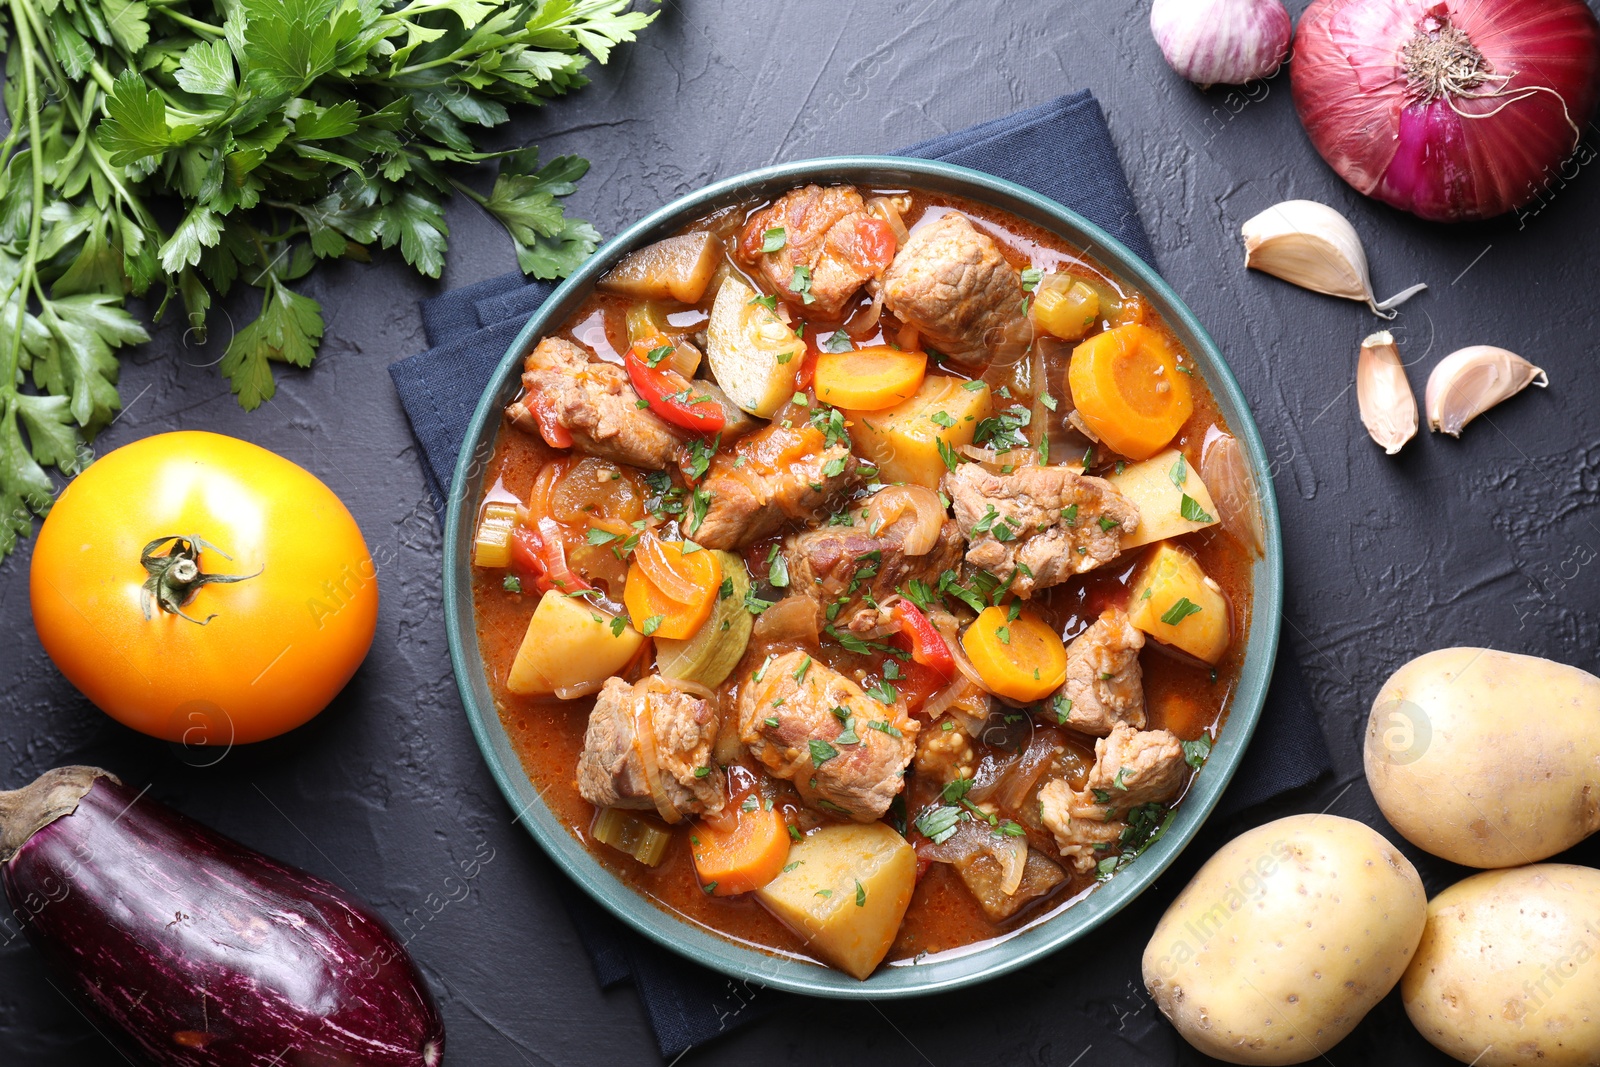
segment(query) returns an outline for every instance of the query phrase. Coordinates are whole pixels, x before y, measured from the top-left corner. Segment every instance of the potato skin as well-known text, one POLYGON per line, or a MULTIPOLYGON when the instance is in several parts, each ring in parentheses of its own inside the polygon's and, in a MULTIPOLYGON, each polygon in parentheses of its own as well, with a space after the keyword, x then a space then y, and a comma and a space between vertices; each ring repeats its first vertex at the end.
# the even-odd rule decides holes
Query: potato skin
POLYGON ((1408 840, 1431 853, 1468 867, 1495 868, 1535 863, 1571 847, 1600 828, 1600 679, 1579 669, 1539 658, 1478 648, 1449 648, 1425 654, 1400 667, 1386 682, 1373 703, 1366 734, 1364 760, 1369 786, 1386 818, 1408 840))
POLYGON ((1401 984, 1404 1007, 1419 1032, 1437 1048, 1460 1061, 1484 1067, 1592 1067, 1600 1057, 1600 871, 1575 865, 1544 864, 1476 874, 1441 892, 1429 905, 1426 932, 1401 984))
POLYGON ((1327 814, 1290 816, 1248 831, 1225 846, 1205 864, 1164 915, 1143 955, 1143 980, 1160 1009, 1193 1047, 1215 1058, 1237 1064, 1280 1065, 1308 1062, 1333 1048, 1398 983, 1422 935, 1426 916, 1426 892, 1414 867, 1390 842, 1364 824, 1327 814))

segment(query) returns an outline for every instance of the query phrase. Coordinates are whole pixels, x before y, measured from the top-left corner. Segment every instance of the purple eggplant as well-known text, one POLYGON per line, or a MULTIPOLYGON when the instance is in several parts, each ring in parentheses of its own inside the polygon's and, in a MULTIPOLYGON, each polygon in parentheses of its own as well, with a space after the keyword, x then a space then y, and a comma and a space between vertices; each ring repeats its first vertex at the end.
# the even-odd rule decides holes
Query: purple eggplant
POLYGON ((130 789, 102 769, 66 766, 49 772, 24 789, 0 793, 0 882, 26 934, 92 1020, 127 1051, 170 1067, 435 1067, 442 1059, 444 1034, 436 1003, 403 946, 380 916, 335 885, 259 854, 130 789))

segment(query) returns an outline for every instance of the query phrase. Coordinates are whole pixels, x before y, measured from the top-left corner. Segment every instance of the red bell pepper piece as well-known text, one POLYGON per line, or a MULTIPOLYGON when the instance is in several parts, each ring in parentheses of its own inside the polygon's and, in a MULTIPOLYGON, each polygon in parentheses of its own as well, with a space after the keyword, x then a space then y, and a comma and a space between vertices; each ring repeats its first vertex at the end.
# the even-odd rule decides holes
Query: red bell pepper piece
POLYGON ((902 599, 895 602, 890 614, 901 626, 901 635, 910 642, 913 662, 929 668, 948 681, 953 679, 956 673, 954 660, 942 636, 922 612, 911 602, 902 599))
POLYGON ((872 275, 878 275, 890 265, 898 250, 898 243, 893 230, 886 221, 873 216, 863 216, 857 219, 855 229, 855 248, 851 257, 860 268, 872 275))
POLYGON ((577 576, 568 567, 558 525, 547 517, 539 519, 539 530, 520 525, 512 534, 511 553, 513 568, 530 578, 540 593, 569 593, 592 591, 594 587, 577 576))
POLYGON ((642 342, 632 346, 625 354, 624 363, 633 387, 656 415, 671 424, 699 435, 710 435, 723 431, 725 417, 720 405, 707 394, 694 392, 693 384, 668 367, 651 367, 647 361, 648 353, 657 346, 642 342))
POLYGON ((525 405, 536 421, 541 438, 551 447, 564 449, 572 447, 574 442, 569 430, 558 421, 554 411, 541 402, 541 398, 535 394, 528 394, 525 405))

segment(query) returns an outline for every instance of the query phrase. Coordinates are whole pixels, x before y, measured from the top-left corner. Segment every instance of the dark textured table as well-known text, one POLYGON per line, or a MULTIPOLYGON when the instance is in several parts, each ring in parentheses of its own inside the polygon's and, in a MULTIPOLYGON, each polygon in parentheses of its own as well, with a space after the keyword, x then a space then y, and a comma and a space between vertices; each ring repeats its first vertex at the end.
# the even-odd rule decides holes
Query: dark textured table
MULTIPOLYGON (((1163 1021, 1139 985, 1138 955, 1161 911, 1221 835, 1287 812, 1328 810, 1387 829, 1363 781, 1359 748, 1368 705, 1385 676, 1412 655, 1455 643, 1550 656, 1595 671, 1600 585, 1600 389, 1594 369, 1600 191, 1592 174, 1552 178, 1534 212, 1488 225, 1441 229, 1360 199, 1321 163, 1297 125, 1285 77, 1246 92, 1198 92, 1166 70, 1147 30, 1148 3, 903 2, 672 0, 639 45, 624 47, 584 92, 519 120, 514 137, 595 161, 571 207, 607 233, 681 193, 753 166, 820 155, 883 151, 1088 86, 1101 99, 1165 274, 1219 341, 1250 399, 1271 457, 1286 536, 1285 642, 1303 656, 1338 770, 1333 780, 1205 835, 1160 883, 1099 934, 1024 972, 952 996, 878 1005, 788 999, 773 1016, 685 1056, 684 1063, 1147 1065, 1203 1062, 1163 1021), (1434 361, 1463 345, 1493 342, 1546 367, 1552 381, 1471 425, 1460 442, 1427 434, 1390 459, 1361 432, 1352 384, 1358 342, 1381 325, 1361 305, 1314 296, 1243 268, 1239 225, 1271 203, 1303 196, 1346 210, 1365 241, 1381 296, 1422 280, 1432 286, 1395 323, 1418 395, 1434 361)), ((0 567, 0 786, 15 786, 60 763, 98 763, 223 831, 357 891, 404 933, 444 1006, 453 1065, 651 1063, 659 1058, 633 991, 600 993, 556 894, 557 871, 512 817, 480 759, 454 692, 439 599, 440 536, 386 366, 423 347, 416 300, 514 268, 509 241, 466 201, 450 211, 452 247, 442 286, 418 280, 398 262, 318 269, 303 287, 324 303, 329 332, 314 370, 281 374, 277 398, 254 415, 239 411, 215 369, 231 327, 217 311, 212 342, 196 348, 170 325, 123 364, 124 413, 99 444, 102 449, 175 428, 209 429, 258 441, 312 470, 346 500, 382 566, 379 630, 370 658, 341 697, 307 729, 211 765, 121 729, 78 696, 45 658, 28 618, 27 545, 0 567)), ((0 926, 0 1062, 9 1067, 97 1067, 125 1062, 50 985, 27 944, 0 926)), ((1393 995, 1326 1058, 1335 1065, 1445 1063, 1413 1032, 1393 995)), ((1405 846, 1434 893, 1464 873, 1405 846)), ((1598 840, 1566 857, 1600 866, 1598 840)), ((729 1018, 753 995, 729 984, 729 1018)))

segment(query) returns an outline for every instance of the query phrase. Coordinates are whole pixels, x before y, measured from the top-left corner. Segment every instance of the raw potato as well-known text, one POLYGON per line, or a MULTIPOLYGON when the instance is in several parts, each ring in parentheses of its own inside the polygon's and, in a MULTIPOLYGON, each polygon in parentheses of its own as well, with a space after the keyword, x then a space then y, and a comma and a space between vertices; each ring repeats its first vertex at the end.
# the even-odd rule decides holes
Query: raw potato
POLYGON ((969 390, 965 381, 952 377, 929 375, 911 398, 893 407, 877 411, 851 411, 845 413, 851 424, 851 438, 857 452, 871 460, 880 472, 880 480, 887 483, 903 482, 936 489, 948 468, 939 446, 941 440, 953 456, 963 445, 971 445, 978 422, 991 414, 990 389, 985 383, 969 390), (949 426, 933 421, 939 411, 948 417, 949 426))
POLYGON ((1132 531, 1123 531, 1120 546, 1123 551, 1209 527, 1217 522, 1218 510, 1198 472, 1174 447, 1144 461, 1128 464, 1121 472, 1107 475, 1106 480, 1139 509, 1140 522, 1132 531), (1182 513, 1182 499, 1186 494, 1208 518, 1204 521, 1185 519, 1182 513), (1174 479, 1174 471, 1180 472, 1181 484, 1174 479))
POLYGON ((915 886, 916 853, 903 837, 881 821, 864 824, 828 824, 792 846, 784 872, 757 892, 758 899, 806 942, 807 948, 833 965, 859 979, 866 979, 882 960, 895 939, 915 886))
POLYGON ((1208 860, 1162 918, 1143 955, 1143 979, 1158 1006, 1188 1042, 1203 1053, 1233 1064, 1294 1065, 1320 1057, 1343 1039, 1400 980, 1422 936, 1427 912, 1425 890, 1414 867, 1388 840, 1360 822, 1326 814, 1293 816, 1258 827, 1233 840, 1208 860))
POLYGON ((805 356, 806 345, 772 310, 754 302, 757 292, 732 274, 719 287, 709 320, 706 357, 714 377, 729 397, 744 411, 768 419, 794 395, 794 377, 805 356))
POLYGON ((1145 561, 1130 590, 1129 617, 1135 627, 1162 642, 1177 648, 1209 664, 1216 664, 1226 652, 1231 638, 1231 611, 1226 597, 1216 583, 1208 577, 1193 556, 1167 543, 1155 546, 1145 561), (1182 604, 1185 600, 1199 611, 1192 611, 1182 604), (1174 617, 1175 622, 1163 621, 1174 617))
POLYGON ((629 254, 598 283, 598 288, 636 299, 657 300, 674 299, 690 305, 700 301, 721 260, 720 247, 713 235, 706 231, 667 238, 629 254))
POLYGON ((1460 1061, 1484 1067, 1590 1067, 1600 1061, 1600 985, 1595 972, 1595 957, 1600 948, 1600 871, 1575 865, 1544 864, 1476 874, 1443 891, 1429 904, 1426 932, 1401 984, 1402 1001, 1416 1029, 1437 1048, 1460 1061))
POLYGON ((1368 783, 1385 817, 1407 840, 1436 855, 1467 866, 1497 868, 1537 862, 1564 851, 1600 829, 1600 679, 1576 668, 1534 657, 1477 648, 1451 648, 1428 653, 1405 664, 1388 679, 1374 700, 1366 735, 1364 759, 1368 783))
POLYGON ((551 593, 543 595, 534 613, 512 665, 506 685, 509 691, 520 695, 548 695, 560 690, 573 696, 596 691, 634 657, 645 638, 630 626, 623 626, 619 635, 611 632, 615 617, 594 608, 582 599, 551 593))

